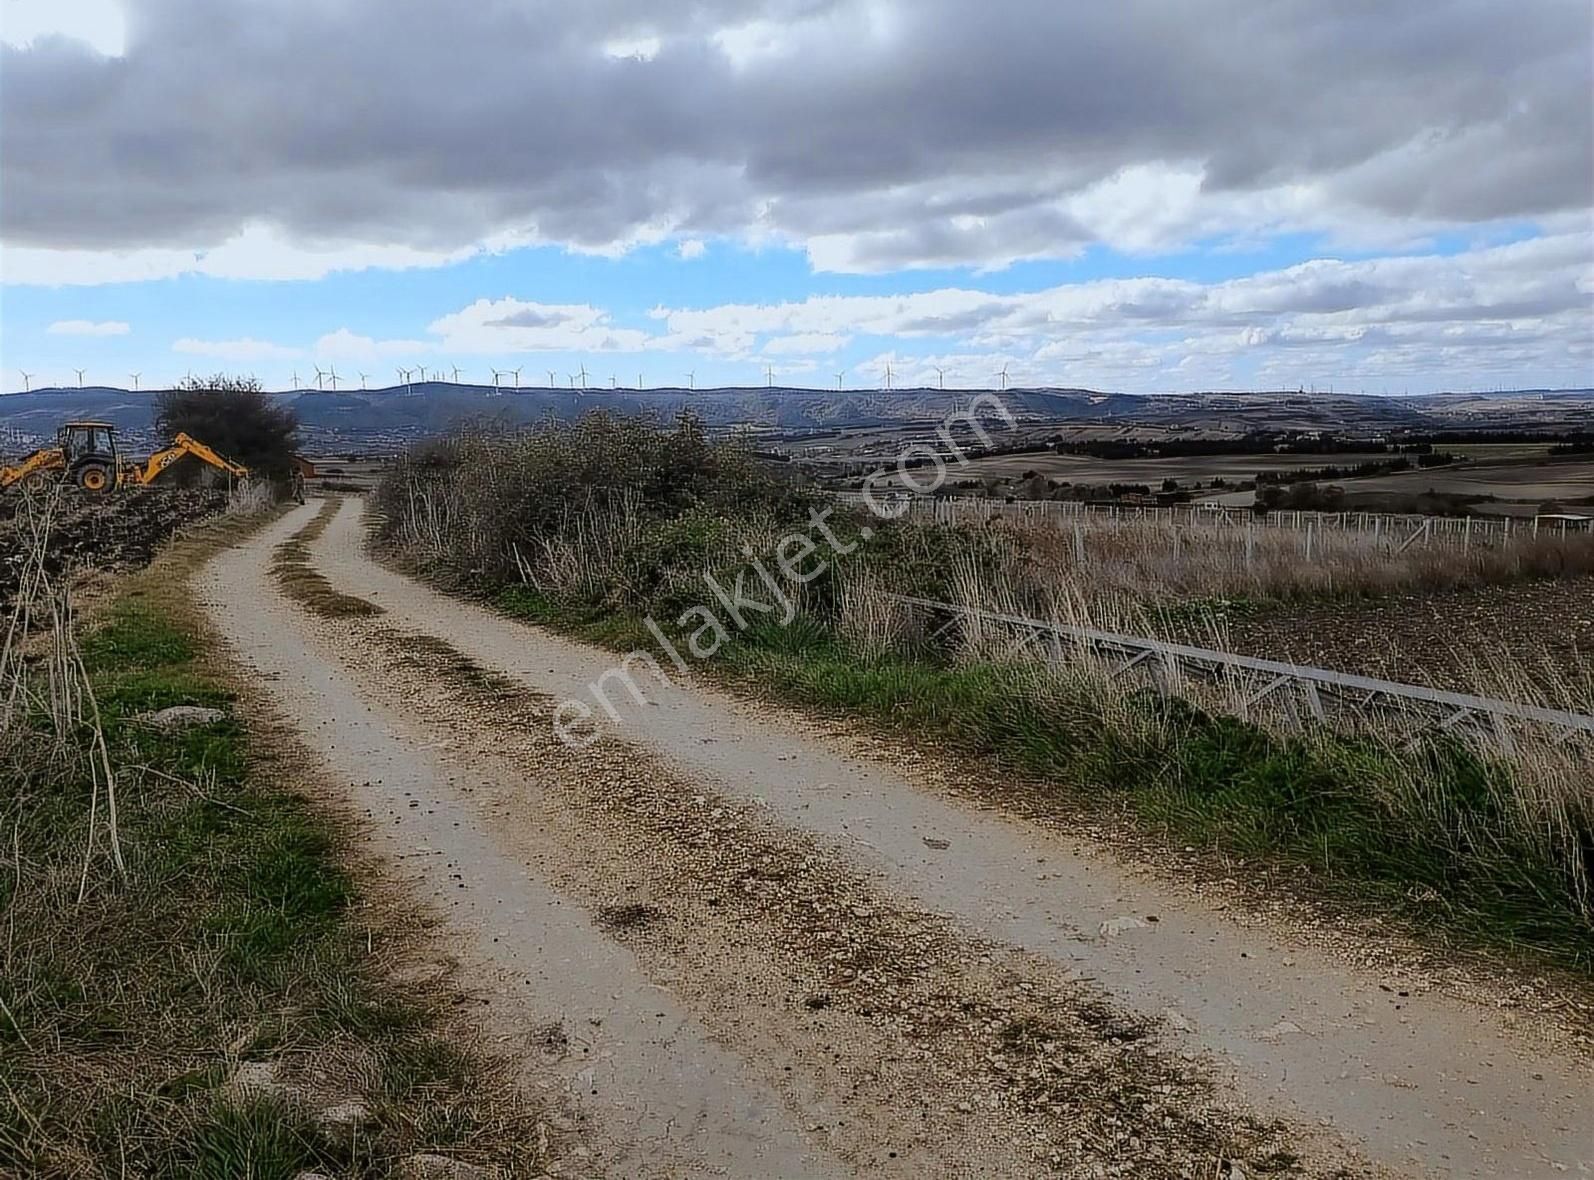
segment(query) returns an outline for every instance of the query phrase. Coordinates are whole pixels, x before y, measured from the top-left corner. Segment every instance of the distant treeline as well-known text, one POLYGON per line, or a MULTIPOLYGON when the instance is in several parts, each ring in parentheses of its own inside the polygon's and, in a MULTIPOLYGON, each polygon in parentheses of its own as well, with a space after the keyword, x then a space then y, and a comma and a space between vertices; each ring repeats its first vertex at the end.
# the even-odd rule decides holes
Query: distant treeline
POLYGON ((1438 444, 1550 443, 1573 445, 1594 445, 1594 432, 1588 431, 1556 432, 1530 431, 1481 430, 1477 431, 1451 431, 1402 434, 1399 440, 1404 443, 1423 442, 1438 444))
POLYGON ((1368 477, 1395 473, 1415 468, 1422 469, 1450 465, 1461 458, 1453 453, 1428 451, 1389 460, 1375 460, 1353 466, 1330 466, 1271 472, 1259 472, 1256 478, 1258 485, 1277 485, 1314 482, 1325 480, 1368 477))
POLYGON ((1373 453, 1418 453, 1432 444, 1418 441, 1398 443, 1326 435, 1311 437, 1296 434, 1252 433, 1238 439, 1093 440, 1071 441, 1058 438, 1052 440, 1047 448, 1057 452, 1107 460, 1245 455, 1263 453, 1311 454, 1373 453))

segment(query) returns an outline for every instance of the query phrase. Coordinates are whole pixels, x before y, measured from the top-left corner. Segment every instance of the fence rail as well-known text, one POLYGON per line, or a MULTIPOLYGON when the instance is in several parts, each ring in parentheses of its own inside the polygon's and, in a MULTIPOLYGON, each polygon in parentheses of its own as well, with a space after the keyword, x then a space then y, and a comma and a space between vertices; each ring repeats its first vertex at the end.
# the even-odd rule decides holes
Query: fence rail
POLYGON ((1417 717, 1418 731, 1466 729, 1484 732, 1508 752, 1515 748, 1510 722, 1557 730, 1556 743, 1594 737, 1594 716, 1282 662, 976 608, 909 596, 891 595, 893 600, 947 620, 947 624, 975 620, 1018 631, 1026 647, 1039 642, 1052 658, 1062 658, 1064 642, 1122 660, 1112 674, 1119 677, 1135 670, 1152 674, 1159 688, 1170 688, 1186 675, 1198 675, 1235 684, 1242 718, 1268 700, 1278 704, 1295 720, 1328 721, 1331 707, 1361 713, 1383 711, 1417 717))

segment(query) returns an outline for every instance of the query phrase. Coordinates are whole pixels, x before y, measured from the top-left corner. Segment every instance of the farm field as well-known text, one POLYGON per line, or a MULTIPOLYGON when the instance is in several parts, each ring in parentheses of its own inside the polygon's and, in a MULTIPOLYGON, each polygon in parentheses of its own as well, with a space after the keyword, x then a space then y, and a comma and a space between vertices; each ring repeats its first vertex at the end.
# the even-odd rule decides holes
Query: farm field
POLYGON ((47 515, 39 518, 20 494, 0 497, 0 605, 9 605, 29 567, 32 549, 42 542, 45 572, 54 579, 91 571, 105 575, 146 565, 163 545, 187 528, 226 509, 229 498, 224 491, 167 488, 141 488, 103 498, 85 496, 71 492, 38 501, 37 507, 47 515))
MULTIPOLYGON (((1075 484, 1143 484, 1156 488, 1169 478, 1187 486, 1209 483, 1216 477, 1231 481, 1252 479, 1260 472, 1286 472, 1327 466, 1349 466, 1397 457, 1381 453, 1352 453, 1328 455, 1279 454, 1230 455, 1111 460, 1075 455, 1040 452, 975 458, 952 469, 951 482, 988 479, 1015 480, 1032 471, 1045 478, 1075 484)), ((876 480, 878 486, 890 486, 899 482, 896 474, 876 480)))
POLYGON ((1594 459, 1556 460, 1544 462, 1514 463, 1507 462, 1409 472, 1345 481, 1343 485, 1352 497, 1366 495, 1408 495, 1432 489, 1441 493, 1493 497, 1503 503, 1478 505, 1480 511, 1536 510, 1539 504, 1546 500, 1577 501, 1594 497, 1594 459))
POLYGON ((1586 576, 1442 591, 1399 590, 1375 597, 1278 603, 1252 610, 1214 607, 1214 617, 1172 628, 1172 635, 1190 643, 1219 644, 1241 654, 1326 668, 1400 682, 1474 691, 1516 699, 1544 699, 1546 704, 1594 705, 1594 578, 1586 576), (1545 697, 1536 686, 1549 686, 1545 697))
POLYGON ((1479 464, 1499 462, 1543 461, 1551 459, 1549 452, 1555 444, 1550 442, 1486 443, 1447 442, 1439 445, 1438 449, 1464 456, 1479 464))
MULTIPOLYGON (((1594 498, 1594 461, 1580 458, 1549 458, 1520 462, 1490 451, 1471 464, 1329 481, 1345 490, 1345 508, 1380 509, 1410 501, 1430 491, 1443 495, 1493 498, 1471 505, 1473 512, 1532 517, 1543 503, 1552 500, 1574 504, 1594 498)), ((1234 507, 1248 506, 1254 502, 1254 491, 1212 493, 1198 497, 1200 501, 1234 507)))
MULTIPOLYGON (((402 865, 398 892, 432 907, 421 947, 465 949, 423 1002, 455 1008, 459 992, 504 1061, 468 1049, 408 1089, 384 1080, 449 1027, 430 1014, 373 1044, 363 1004, 396 1002, 340 910, 316 919, 331 990, 376 998, 345 1009, 314 992, 310 1016, 262 982, 242 1002, 275 1006, 290 1036, 248 1050, 308 1120, 354 1101, 370 1134, 352 1147, 306 1132, 285 1157, 337 1173, 427 1153, 522 1164, 530 1177, 567 1154, 589 1175, 709 1174, 854 1175, 850 1160, 899 1153, 908 1174, 1032 1173, 1111 1154, 1152 1174, 1261 1173, 1282 1158, 1301 1176, 1373 1175, 1388 1162, 1506 1160, 1524 1127, 1554 1162, 1574 1160, 1575 1041, 1594 1027, 1578 838, 1581 745, 1555 746, 1524 722, 1504 753, 1466 725, 1403 748, 1378 720, 1300 718, 1271 704, 1238 714, 1229 689, 1040 652, 971 625, 943 629, 901 609, 899 594, 1156 632, 1192 643, 1585 709, 1590 582, 1594 537, 1406 548, 1388 531, 1256 526, 1252 519, 1084 514, 985 519, 880 521, 791 483, 729 439, 596 418, 528 435, 465 435, 387 464, 323 457, 307 504, 210 543, 179 581, 141 582, 204 639, 204 669, 129 666, 127 692, 221 711, 227 741, 255 742, 252 714, 283 718, 271 741, 293 746, 294 783, 367 821, 328 833, 295 872, 336 873, 335 859, 402 865), (834 564, 812 586, 794 588, 786 627, 759 586, 716 599, 703 576, 734 577, 814 513, 836 530, 834 564), (682 619, 731 600, 753 617, 678 679, 641 618, 682 619), (433 1115, 504 1069, 530 1089, 530 1106, 459 1107, 481 1134, 448 1142, 433 1115), (586 745, 565 740, 561 711, 607 684, 617 706, 586 745), (316 1018, 380 1075, 308 1063, 316 1018), (659 1111, 707 1110, 689 1134, 635 1132, 659 1111), (1366 1095, 1341 1085, 1351 1064, 1401 1081, 1366 1095), (1530 1061, 1500 1011, 1532 1013, 1539 1030, 1530 1061), (1445 658, 1455 645, 1484 665, 1528 663, 1503 679, 1445 658), (1401 1129, 1438 1111, 1445 1125, 1415 1150, 1401 1129), (817 1136, 824 1111, 844 1108, 846 1126, 817 1136), (1461 1073, 1481 1080, 1459 1093, 1432 1080, 1461 1073)), ((228 821, 288 804, 240 774, 160 761, 161 780, 228 821)), ((208 1128, 229 1110, 210 1088, 240 1071, 205 1031, 194 1109, 157 1106, 170 1126, 208 1128)), ((54 1100, 48 1054, 27 1052, 4 1078, 32 1101, 54 1100)), ((67 1014, 5 996, 33 1045, 67 1014)), ((137 762, 126 830, 142 844, 150 784, 137 762)), ((205 1029, 218 1028, 240 993, 213 987, 205 1029)), ((119 714, 114 756, 132 760, 140 724, 119 714)), ((119 633, 99 650, 143 662, 138 635, 119 633)), ((29 972, 54 970, 50 940, 33 941, 29 972)), ((90 1127, 55 1114, 56 1131, 86 1142, 90 1127)), ((670 650, 699 658, 708 627, 670 650)), ((57 1145, 27 1138, 35 1160, 57 1145)))
POLYGON ((0 0, 0 1180, 1594 1180, 1594 2, 1423 3, 747 0, 250 3, 246 0, 0 0))

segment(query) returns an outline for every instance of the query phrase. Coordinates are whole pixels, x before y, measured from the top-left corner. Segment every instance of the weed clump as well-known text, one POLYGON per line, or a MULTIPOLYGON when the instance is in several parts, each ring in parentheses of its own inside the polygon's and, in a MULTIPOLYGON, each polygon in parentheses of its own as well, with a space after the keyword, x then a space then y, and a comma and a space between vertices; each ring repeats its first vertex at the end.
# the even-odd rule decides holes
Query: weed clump
POLYGON ((742 549, 779 536, 783 522, 803 517, 810 497, 797 483, 759 461, 738 438, 711 439, 698 419, 684 414, 670 426, 597 412, 570 423, 551 421, 524 433, 468 432, 415 447, 393 465, 376 494, 384 538, 436 577, 457 588, 482 591, 514 584, 528 585, 569 605, 633 609, 659 599, 699 595, 701 571, 740 562, 742 549))

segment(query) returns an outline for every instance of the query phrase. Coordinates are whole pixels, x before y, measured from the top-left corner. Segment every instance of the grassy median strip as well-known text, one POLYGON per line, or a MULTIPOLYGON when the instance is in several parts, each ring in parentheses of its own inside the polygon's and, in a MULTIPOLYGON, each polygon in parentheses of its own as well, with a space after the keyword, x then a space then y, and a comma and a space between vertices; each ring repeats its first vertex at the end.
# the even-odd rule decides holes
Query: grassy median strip
POLYGON ((10 740, 0 752, 9 789, 0 809, 0 1173, 32 1176, 139 1175, 288 1180, 307 1168, 341 1176, 383 1176, 415 1152, 436 1152, 522 1176, 541 1173, 550 1141, 502 1064, 478 1051, 449 1015, 459 997, 424 959, 418 915, 385 899, 378 879, 350 863, 343 822, 309 797, 302 757, 240 698, 186 592, 185 576, 225 539, 218 527, 129 580, 81 645, 116 774, 125 877, 100 850, 86 860, 89 789, 71 756, 56 756, 41 716, 34 741, 10 740), (217 710, 162 729, 148 715, 175 706, 217 710))
POLYGON ((272 575, 289 597, 313 613, 325 617, 365 617, 384 613, 381 607, 364 599, 340 593, 310 562, 309 546, 324 533, 342 503, 337 497, 325 500, 315 516, 288 539, 276 546, 273 552, 272 575))

